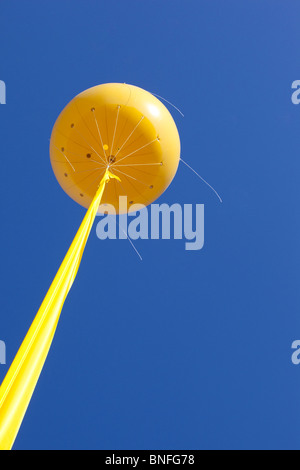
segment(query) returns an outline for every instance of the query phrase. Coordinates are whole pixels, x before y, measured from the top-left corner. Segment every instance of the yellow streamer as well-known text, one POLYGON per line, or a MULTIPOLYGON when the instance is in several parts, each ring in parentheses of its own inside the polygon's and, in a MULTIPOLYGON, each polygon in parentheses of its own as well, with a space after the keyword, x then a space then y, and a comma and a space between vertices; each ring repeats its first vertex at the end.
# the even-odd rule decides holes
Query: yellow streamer
POLYGON ((120 179, 107 170, 102 181, 70 248, 23 342, 0 388, 0 450, 10 450, 13 445, 37 383, 50 348, 64 303, 77 274, 85 247, 93 225, 104 191, 106 183, 112 178, 120 179))

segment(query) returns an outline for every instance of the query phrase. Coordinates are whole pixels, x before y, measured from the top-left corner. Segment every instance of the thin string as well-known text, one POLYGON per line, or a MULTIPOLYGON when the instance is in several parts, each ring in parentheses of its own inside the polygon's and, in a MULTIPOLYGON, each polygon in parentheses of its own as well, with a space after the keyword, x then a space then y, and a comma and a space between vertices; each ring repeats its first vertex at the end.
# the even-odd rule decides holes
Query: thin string
MULTIPOLYGON (((93 185, 96 180, 99 181, 99 176, 97 175, 95 179, 90 183, 90 187, 93 185)), ((102 179, 102 174, 101 172, 100 179, 102 179)), ((103 175, 104 175, 106 170, 104 170, 103 175)), ((99 188, 99 185, 98 186, 99 188)))
POLYGON ((117 156, 124 146, 128 141, 138 127, 143 120, 144 118, 144 116, 142 116, 142 117, 131 133, 127 138, 120 148, 118 150, 115 156, 116 158, 117 156))
POLYGON ((96 154, 101 160, 106 166, 106 163, 104 159, 102 157, 89 143, 81 133, 75 128, 74 127, 75 132, 77 132, 85 141, 88 145, 96 154))
POLYGON ((136 150, 125 156, 118 161, 118 163, 119 163, 130 156, 147 147, 148 146, 149 146, 155 142, 158 141, 158 138, 157 138, 152 141, 148 143, 136 150))
POLYGON ((123 233, 126 237, 127 239, 130 243, 136 253, 140 259, 142 261, 143 261, 142 257, 139 252, 136 248, 133 242, 126 232, 125 231, 120 225, 118 221, 116 220, 120 229, 121 229, 123 233))
MULTIPOLYGON (((148 176, 148 175, 152 177, 159 178, 163 178, 163 175, 161 174, 155 174, 148 172, 150 171, 145 171, 143 168, 143 170, 139 168, 135 168, 135 172, 136 171, 140 173, 142 173, 148 176)), ((115 165, 113 166, 114 168, 118 166, 119 165, 115 165)), ((162 166, 162 164, 158 164, 161 166, 162 166)), ((130 164, 129 166, 131 166, 130 164)))
POLYGON ((95 108, 92 108, 92 110, 94 117, 98 132, 100 139, 101 145, 103 149, 106 161, 107 161, 107 157, 106 152, 104 147, 102 138, 98 123, 97 118, 96 120, 95 108))
MULTIPOLYGON (((62 153, 69 164, 72 168, 75 173, 79 173, 81 171, 76 170, 72 164, 82 164, 88 162, 92 162, 98 164, 98 165, 102 163, 98 161, 90 158, 90 159, 78 161, 74 161, 71 163, 66 154, 54 144, 51 144, 61 153, 62 153)), ((66 163, 64 161, 52 160, 54 162, 64 164, 66 163)), ((69 152, 69 155, 74 155, 72 156, 80 157, 85 158, 81 156, 83 155, 76 155, 72 153, 69 152)), ((104 168, 107 167, 103 165, 102 167, 104 168)))
MULTIPOLYGON (((76 173, 91 172, 93 171, 93 169, 87 169, 83 170, 76 170, 76 173)), ((102 169, 101 170, 107 167, 103 166, 100 166, 102 167, 98 167, 94 169, 94 170, 98 169, 102 169)))
POLYGON ((112 155, 113 151, 114 144, 116 132, 118 121, 120 109, 120 106, 118 106, 118 108, 116 120, 114 131, 113 138, 111 146, 111 150, 110 152, 112 155))
POLYGON ((65 158, 75 173, 76 170, 75 169, 65 154, 61 149, 58 149, 55 144, 53 144, 56 149, 63 154, 65 158))
MULTIPOLYGON (((81 143, 80 143, 69 137, 68 136, 68 140, 78 146, 86 150, 89 150, 86 146, 81 143)), ((66 135, 64 134, 58 129, 57 132, 65 139, 67 139, 66 135)))
POLYGON ((163 100, 170 105, 180 113, 183 118, 184 116, 184 114, 180 111, 181 110, 174 105, 174 104, 162 97, 154 93, 150 93, 153 95, 163 100))
POLYGON ((81 154, 76 154, 72 152, 68 151, 69 157, 72 156, 78 158, 76 157, 81 158, 82 158, 82 160, 78 162, 72 162, 75 163, 84 163, 85 161, 94 162, 98 164, 103 163, 98 160, 95 160, 91 158, 87 157, 87 159, 85 159, 85 157, 81 154))
POLYGON ((124 165, 115 164, 112 166, 117 167, 124 167, 141 166, 162 166, 162 163, 142 163, 136 164, 133 163, 129 164, 122 164, 124 165))
POLYGON ((183 163, 197 176, 216 194, 222 204, 223 200, 222 199, 216 190, 201 176, 186 162, 181 158, 180 157, 180 161, 183 163))
POLYGON ((114 170, 117 171, 122 174, 140 183, 141 184, 145 185, 145 186, 149 187, 149 185, 148 185, 140 180, 139 180, 136 178, 128 174, 121 171, 114 167, 114 170))
POLYGON ((97 139, 94 135, 90 128, 90 126, 88 126, 85 120, 80 112, 77 104, 75 102, 75 105, 77 109, 78 113, 82 120, 82 121, 89 133, 98 145, 98 143, 97 139))
POLYGON ((76 182, 72 185, 65 189, 67 190, 71 189, 73 187, 78 185, 84 181, 92 175, 92 173, 95 173, 97 171, 102 171, 102 168, 101 170, 99 169, 94 169, 96 170, 92 170, 91 173, 82 179, 80 181, 76 182))
MULTIPOLYGON (((126 178, 128 184, 132 187, 136 194, 137 193, 146 203, 146 205, 150 205, 151 203, 151 201, 150 201, 138 190, 128 178, 129 175, 125 175, 124 173, 124 177, 126 178)), ((125 190, 125 194, 127 197, 127 194, 125 190)))
MULTIPOLYGON (((86 161, 74 161, 71 163, 76 164, 83 164, 87 162, 93 162, 99 165, 100 164, 102 163, 101 162, 91 159, 90 159, 85 162, 86 161)), ((54 162, 64 164, 66 163, 64 161, 52 160, 54 162)), ((102 165, 102 166, 106 168, 108 166, 106 165, 102 165)), ((74 171, 77 172, 77 170, 74 171)))
POLYGON ((139 168, 135 168, 135 172, 136 171, 143 174, 144 175, 150 176, 152 178, 162 178, 163 176, 164 175, 154 174, 144 170, 142 170, 139 168))

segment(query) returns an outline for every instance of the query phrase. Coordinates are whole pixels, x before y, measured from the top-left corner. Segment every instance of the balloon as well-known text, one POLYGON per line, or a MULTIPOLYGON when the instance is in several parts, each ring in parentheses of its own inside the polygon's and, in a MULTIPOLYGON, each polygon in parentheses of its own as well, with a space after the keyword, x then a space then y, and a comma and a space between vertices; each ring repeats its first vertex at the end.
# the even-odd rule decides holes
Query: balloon
POLYGON ((76 96, 66 107, 57 120, 52 133, 50 147, 51 163, 58 182, 69 196, 84 207, 88 208, 95 194, 98 185, 107 168, 121 179, 121 183, 115 180, 107 186, 101 204, 113 204, 117 213, 124 212, 119 206, 119 196, 127 196, 127 212, 132 204, 150 205, 165 191, 175 176, 180 160, 180 141, 178 132, 172 116, 164 105, 150 93, 138 87, 130 85, 114 83, 96 86, 76 96))
POLYGON ((133 203, 146 205, 154 201, 168 186, 174 177, 178 167, 180 156, 180 142, 177 129, 171 116, 162 103, 153 96, 140 88, 123 84, 107 84, 90 89, 76 97, 59 116, 52 133, 50 151, 52 165, 58 180, 65 191, 76 201, 89 209, 52 284, 0 388, 0 450, 8 450, 12 448, 51 346, 65 300, 72 286, 78 271, 85 247, 101 202, 114 205, 116 211, 119 211, 119 195, 126 195, 128 199, 128 212, 133 203))

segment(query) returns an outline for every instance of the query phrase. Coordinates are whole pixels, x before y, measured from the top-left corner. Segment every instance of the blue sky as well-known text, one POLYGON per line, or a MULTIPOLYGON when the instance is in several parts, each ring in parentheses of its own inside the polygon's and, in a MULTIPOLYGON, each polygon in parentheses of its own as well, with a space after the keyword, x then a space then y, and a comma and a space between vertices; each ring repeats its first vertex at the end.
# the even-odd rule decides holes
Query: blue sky
POLYGON ((291 103, 291 83, 300 78, 299 43, 299 2, 271 0, 164 0, 138 1, 54 0, 50 2, 11 0, 0 4, 0 77, 7 85, 7 105, 0 105, 1 201, 1 312, 0 337, 7 345, 7 366, 0 366, 0 380, 4 377, 83 218, 85 211, 62 192, 50 168, 49 140, 54 122, 65 105, 78 93, 99 83, 122 82, 136 85, 170 99, 185 113, 185 119, 172 110, 182 140, 182 156, 222 194, 223 203, 185 167, 181 165, 174 181, 158 202, 205 204, 205 248, 199 252, 186 252, 183 241, 136 241, 136 245, 143 257, 142 263, 126 240, 99 241, 94 226, 77 280, 65 304, 55 339, 14 449, 300 449, 298 393, 300 384, 300 369, 291 363, 291 343, 300 338, 299 242, 300 108, 291 103))

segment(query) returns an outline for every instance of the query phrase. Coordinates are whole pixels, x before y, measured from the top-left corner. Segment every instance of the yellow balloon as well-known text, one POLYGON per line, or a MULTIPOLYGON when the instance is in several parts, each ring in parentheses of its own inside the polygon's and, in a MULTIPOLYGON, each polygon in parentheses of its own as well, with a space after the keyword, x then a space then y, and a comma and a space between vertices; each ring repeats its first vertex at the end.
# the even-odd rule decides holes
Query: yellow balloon
POLYGON ((112 204, 117 212, 130 211, 132 204, 149 204, 161 195, 171 182, 176 173, 180 158, 180 140, 176 126, 169 112, 159 100, 149 93, 137 87, 124 84, 108 84, 95 87, 82 93, 72 100, 59 117, 53 129, 50 147, 51 160, 56 177, 64 190, 76 201, 88 209, 83 221, 13 362, 0 388, 0 450, 11 449, 15 440, 41 372, 54 336, 65 300, 74 282, 100 203, 112 204), (128 205, 123 209, 119 207, 119 199, 122 195, 127 197, 128 205))
POLYGON ((100 182, 107 168, 122 180, 113 179, 106 187, 101 204, 113 204, 117 213, 129 212, 132 204, 150 205, 166 190, 176 174, 180 159, 180 140, 176 124, 166 107, 150 93, 138 87, 125 84, 112 83, 97 86, 87 90, 75 97, 66 107, 57 119, 51 136, 50 151, 51 163, 58 182, 69 196, 84 207, 89 208, 100 182), (127 210, 119 207, 119 196, 127 196, 127 210))

